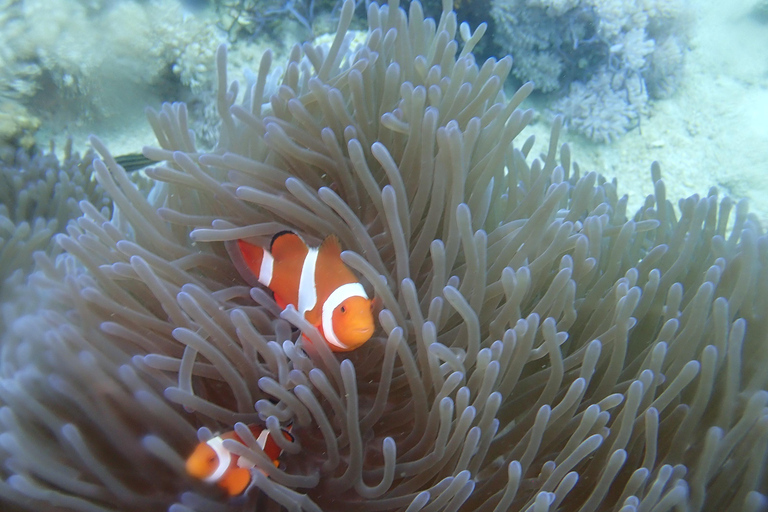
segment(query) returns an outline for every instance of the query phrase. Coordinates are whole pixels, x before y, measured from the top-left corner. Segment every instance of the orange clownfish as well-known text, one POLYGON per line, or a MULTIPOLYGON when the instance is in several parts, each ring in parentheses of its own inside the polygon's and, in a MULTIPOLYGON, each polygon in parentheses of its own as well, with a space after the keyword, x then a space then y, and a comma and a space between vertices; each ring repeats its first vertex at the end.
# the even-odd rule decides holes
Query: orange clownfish
POLYGON ((298 234, 284 230, 273 237, 269 251, 242 240, 228 242, 227 247, 234 264, 243 277, 250 282, 255 277, 258 282, 272 290, 278 306, 283 310, 289 303, 312 324, 317 328, 334 352, 351 351, 368 341, 374 332, 373 303, 350 269, 340 260, 341 249, 338 239, 333 235, 326 238, 318 248, 310 248, 298 234))
MULTIPOLYGON (((232 439, 240 443, 245 444, 235 431, 230 431, 198 444, 193 452, 186 461, 186 471, 191 476, 209 483, 215 483, 222 488, 232 497, 241 494, 251 482, 251 476, 249 468, 253 464, 238 465, 239 456, 226 449, 223 445, 224 439, 232 439)), ((276 466, 282 451, 270 434, 269 430, 257 425, 248 426, 260 447, 276 466)), ((287 440, 293 441, 293 437, 289 430, 282 429, 283 434, 287 440)))

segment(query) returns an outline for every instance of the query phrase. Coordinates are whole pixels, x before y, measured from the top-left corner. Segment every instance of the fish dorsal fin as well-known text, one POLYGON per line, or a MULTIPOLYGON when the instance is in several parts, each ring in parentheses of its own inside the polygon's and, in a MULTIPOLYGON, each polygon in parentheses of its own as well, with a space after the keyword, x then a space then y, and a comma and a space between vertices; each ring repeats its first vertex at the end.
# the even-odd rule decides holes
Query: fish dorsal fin
POLYGON ((299 235, 290 231, 284 231, 277 233, 273 238, 269 249, 276 261, 284 261, 291 258, 294 255, 298 253, 306 253, 307 245, 299 235))
POLYGON ((329 257, 338 258, 340 259, 340 255, 342 251, 339 239, 335 234, 331 234, 323 241, 318 249, 320 253, 327 254, 329 257))
POLYGON ((254 438, 258 439, 264 429, 265 428, 257 424, 249 424, 248 427, 254 437, 254 438))
POLYGON ((273 235, 271 240, 270 243, 270 251, 272 250, 272 246, 279 237, 290 234, 296 234, 292 231, 288 230, 282 230, 273 235))
POLYGON ((357 281, 356 277, 344 263, 341 258, 342 249, 338 238, 334 235, 329 235, 323 242, 318 250, 318 268, 322 268, 322 272, 318 274, 318 294, 324 300, 334 289, 343 284, 357 281))

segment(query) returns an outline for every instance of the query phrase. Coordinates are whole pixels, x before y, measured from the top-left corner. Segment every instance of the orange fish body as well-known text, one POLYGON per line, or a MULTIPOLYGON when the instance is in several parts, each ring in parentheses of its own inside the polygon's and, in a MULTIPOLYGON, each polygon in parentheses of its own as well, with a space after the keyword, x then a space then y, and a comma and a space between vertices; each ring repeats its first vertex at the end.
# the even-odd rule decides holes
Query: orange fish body
MULTIPOLYGON (((226 449, 223 445, 224 439, 232 439, 240 443, 245 444, 235 431, 230 431, 212 438, 206 442, 199 443, 186 462, 186 469, 189 475, 207 482, 216 484, 227 492, 231 497, 241 494, 251 482, 251 475, 248 466, 242 467, 238 464, 239 456, 226 449)), ((276 467, 282 451, 270 434, 268 430, 256 425, 249 425, 249 428, 264 452, 273 462, 276 467)), ((287 440, 292 441, 293 437, 287 429, 282 431, 287 440)))
POLYGON ((285 231, 275 235, 269 251, 242 240, 229 242, 227 248, 238 271, 251 282, 255 276, 257 281, 272 290, 278 306, 283 309, 290 304, 320 331, 332 351, 341 352, 353 350, 363 344, 372 336, 374 329, 372 302, 352 272, 341 260, 341 248, 337 239, 334 235, 327 237, 318 248, 311 248, 295 233, 285 231))

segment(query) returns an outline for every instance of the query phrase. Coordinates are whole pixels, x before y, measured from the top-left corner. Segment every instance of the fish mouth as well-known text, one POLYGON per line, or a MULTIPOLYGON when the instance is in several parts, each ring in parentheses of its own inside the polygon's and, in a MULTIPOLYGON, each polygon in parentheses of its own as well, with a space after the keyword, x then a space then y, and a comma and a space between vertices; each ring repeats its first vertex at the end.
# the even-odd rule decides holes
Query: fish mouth
POLYGON ((373 327, 366 327, 364 328, 354 328, 349 330, 347 335, 349 340, 352 344, 359 343, 366 341, 371 337, 374 331, 373 327))

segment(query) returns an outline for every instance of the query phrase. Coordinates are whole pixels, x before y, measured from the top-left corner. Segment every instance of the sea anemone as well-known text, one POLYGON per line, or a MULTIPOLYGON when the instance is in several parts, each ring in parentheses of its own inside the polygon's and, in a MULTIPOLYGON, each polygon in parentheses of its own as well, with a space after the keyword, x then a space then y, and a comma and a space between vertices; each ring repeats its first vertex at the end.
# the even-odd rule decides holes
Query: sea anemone
POLYGON ((0 430, 0 497, 23 508, 67 510, 280 510, 535 511, 560 510, 765 510, 765 467, 768 448, 768 328, 768 241, 745 204, 718 198, 716 190, 679 201, 679 214, 667 199, 658 164, 650 170, 656 191, 630 219, 616 185, 593 172, 581 174, 566 145, 557 145, 562 122, 556 120, 546 154, 533 155, 534 140, 514 141, 533 114, 517 108, 533 87, 526 84, 507 101, 501 89, 512 63, 509 57, 477 65, 471 52, 484 30, 459 26, 447 0, 439 22, 424 18, 420 3, 368 5, 368 37, 359 49, 345 46, 354 3, 346 1, 332 46, 295 46, 277 91, 264 93, 272 56, 263 56, 258 77, 238 104, 238 83, 227 85, 225 48, 217 53, 221 134, 214 152, 197 152, 183 104, 168 104, 148 114, 160 147, 144 149, 145 157, 168 162, 146 172, 157 182, 148 197, 140 194, 98 139, 91 141, 103 158, 93 163, 99 182, 115 203, 112 219, 82 201, 83 216, 56 239, 65 252, 54 260, 42 257, 29 282, 40 297, 40 311, 17 319, 2 346, 0 430), (316 330, 291 308, 281 312, 265 289, 247 287, 230 262, 221 242, 241 238, 263 244, 280 229, 297 230, 311 243, 335 233, 347 250, 341 256, 382 304, 376 335, 354 353, 332 354, 316 330), (184 476, 183 460, 200 437, 261 422, 273 432, 292 421, 296 442, 280 441, 285 454, 276 468, 247 434, 237 454, 255 463, 252 487, 244 496, 229 500, 212 487, 184 476))
POLYGON ((50 256, 61 251, 51 240, 54 234, 64 231, 68 222, 81 214, 77 203, 82 200, 88 200, 105 215, 109 215, 110 202, 97 182, 91 178, 92 174, 91 162, 95 155, 90 149, 82 157, 72 150, 72 140, 67 140, 61 161, 56 157, 53 146, 47 152, 37 149, 30 153, 20 148, 0 159, 0 337, 12 320, 24 312, 36 309, 35 303, 27 300, 25 281, 34 264, 33 254, 37 251, 46 251, 50 256))

